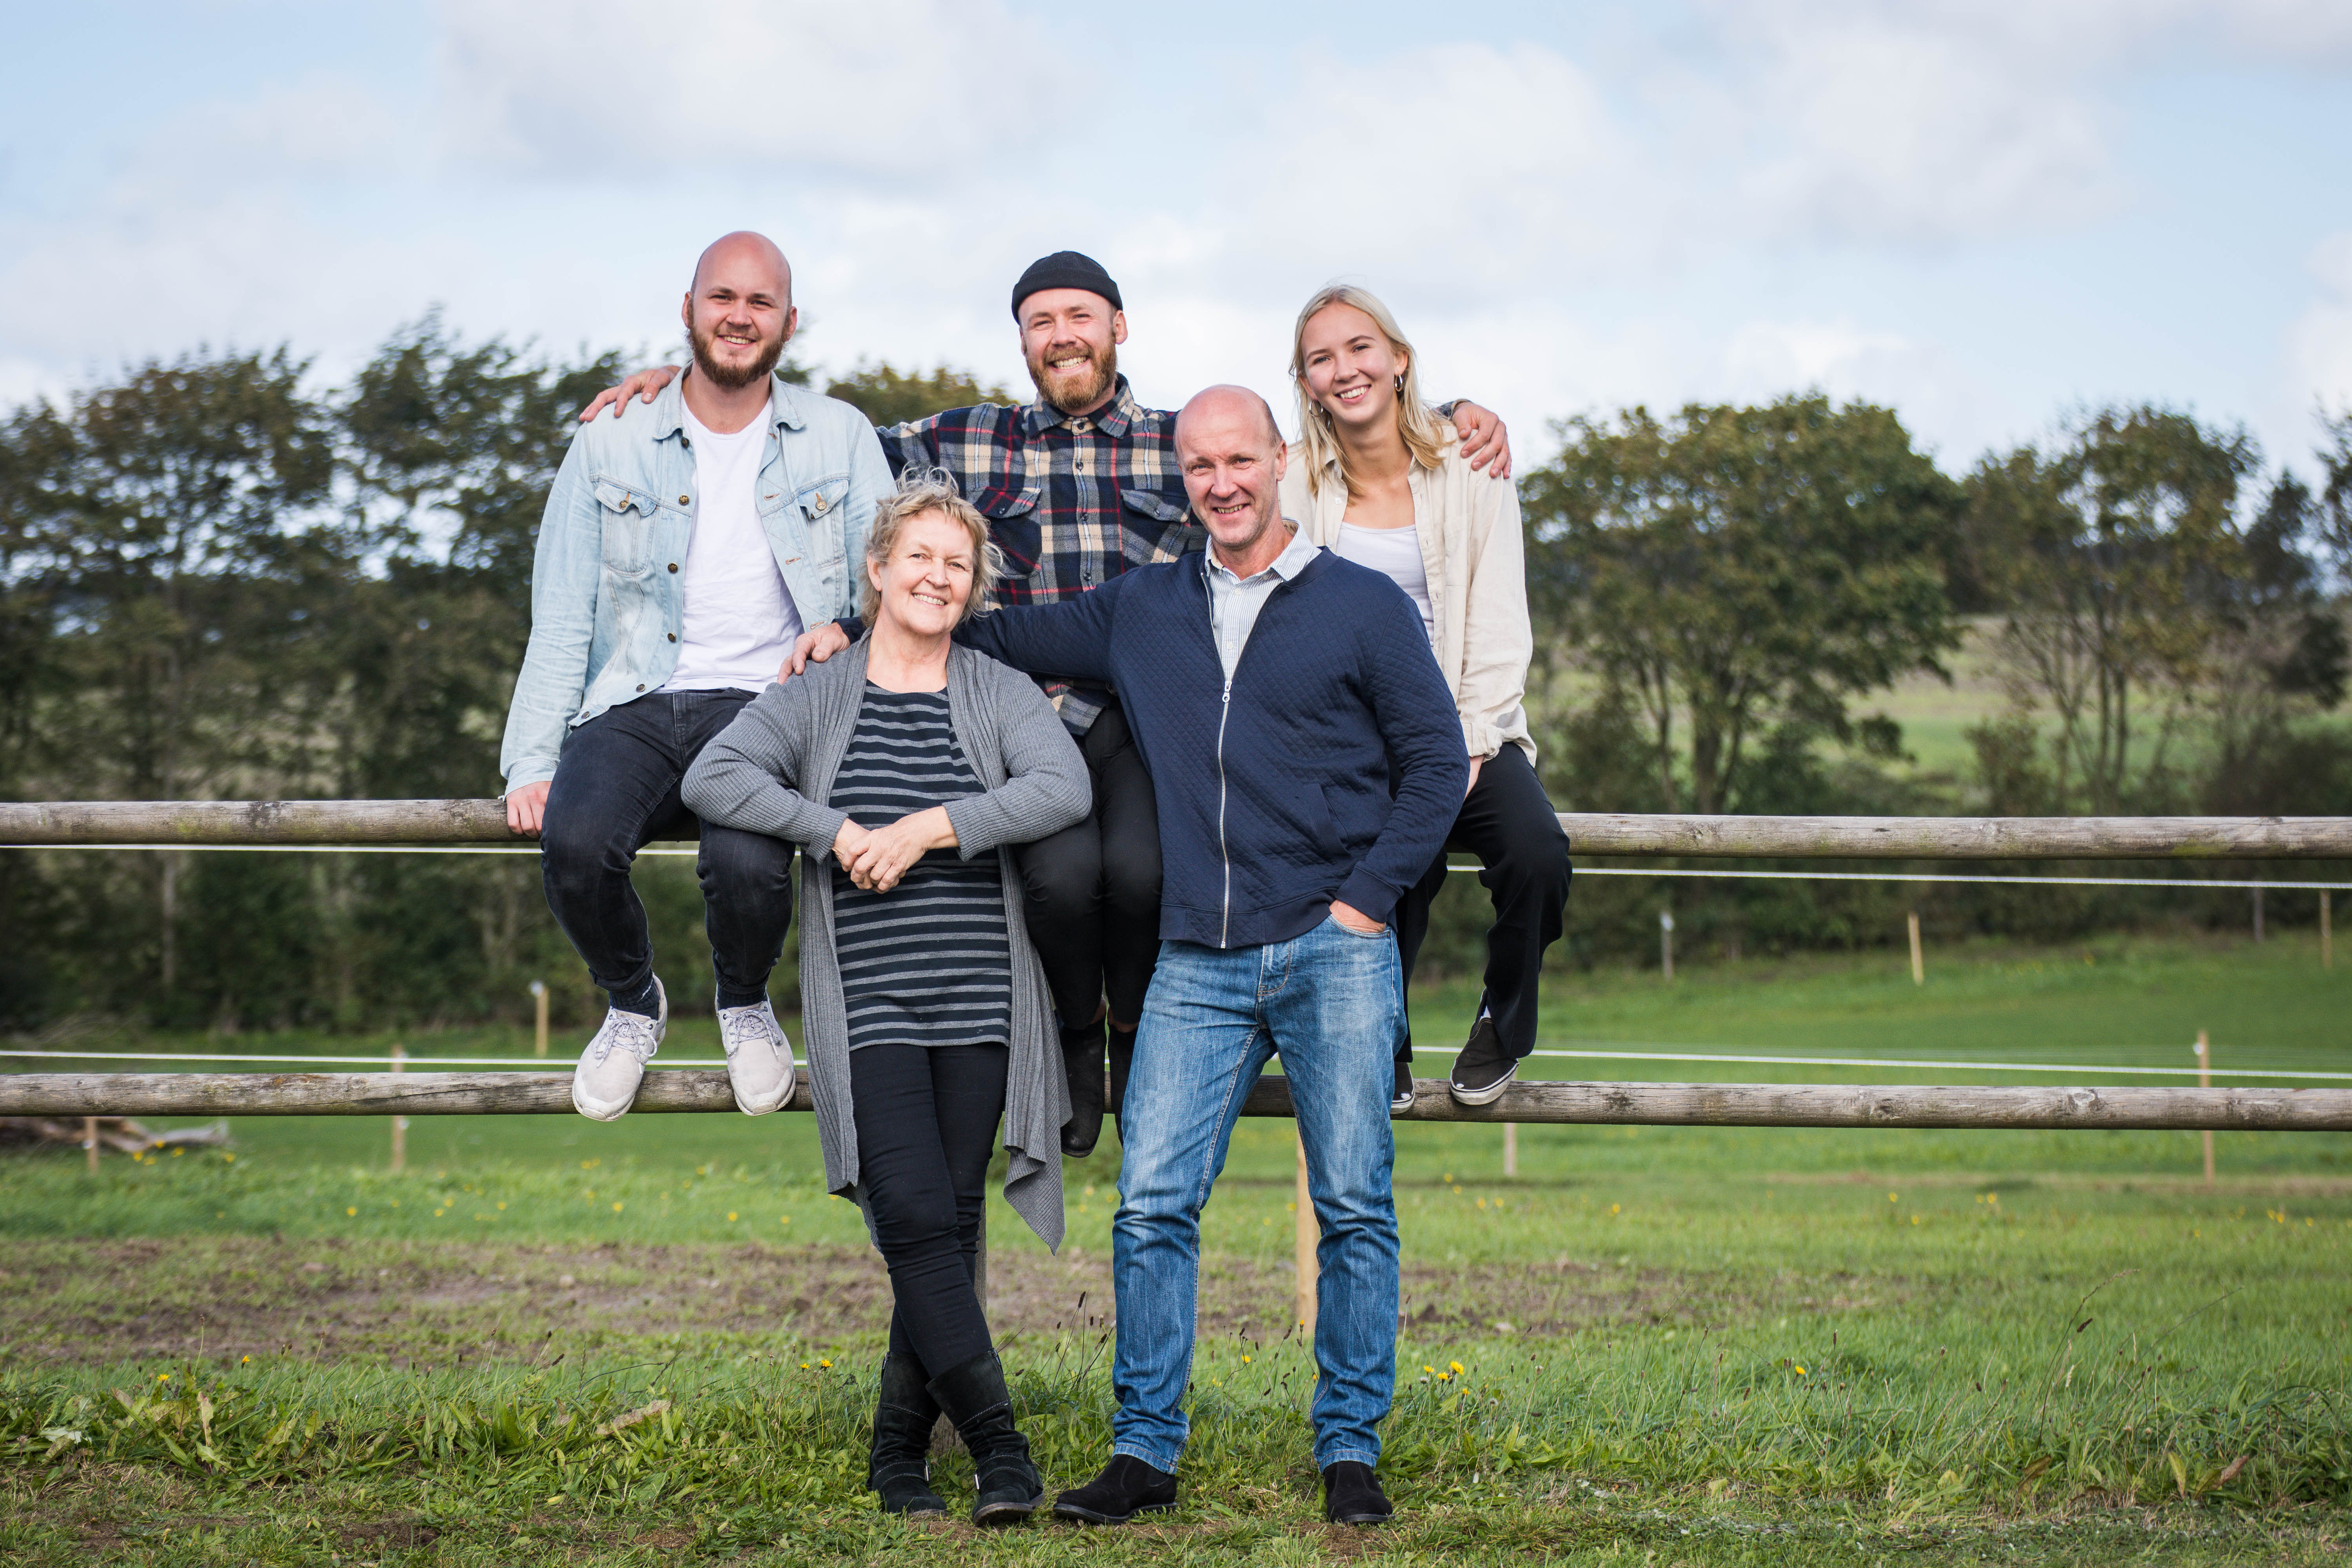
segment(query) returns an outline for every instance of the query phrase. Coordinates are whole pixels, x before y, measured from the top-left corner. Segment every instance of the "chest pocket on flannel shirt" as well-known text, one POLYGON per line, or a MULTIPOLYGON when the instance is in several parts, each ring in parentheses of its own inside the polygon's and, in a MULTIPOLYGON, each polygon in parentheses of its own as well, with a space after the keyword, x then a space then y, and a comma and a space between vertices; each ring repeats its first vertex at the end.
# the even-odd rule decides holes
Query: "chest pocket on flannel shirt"
POLYGON ((1035 510, 1040 493, 1039 486, 1021 488, 993 487, 982 489, 972 502, 987 520, 992 538, 1004 556, 1008 571, 998 590, 1024 584, 1036 573, 1042 552, 1042 532, 1035 510))
POLYGON ((1192 521, 1190 506, 1150 490, 1129 489, 1120 491, 1125 509, 1122 550, 1129 566, 1173 560, 1190 551, 1205 547, 1206 531, 1192 521))

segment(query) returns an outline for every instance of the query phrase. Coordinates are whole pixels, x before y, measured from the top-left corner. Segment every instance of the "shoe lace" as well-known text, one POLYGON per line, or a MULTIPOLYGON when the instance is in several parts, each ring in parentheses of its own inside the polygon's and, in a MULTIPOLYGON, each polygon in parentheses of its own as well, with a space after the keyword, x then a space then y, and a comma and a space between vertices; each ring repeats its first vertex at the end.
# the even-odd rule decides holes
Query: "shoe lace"
POLYGON ((764 1009, 756 1005, 719 1010, 723 1050, 730 1057, 740 1047, 758 1042, 772 1042, 772 1037, 767 1024, 764 1009))
POLYGON ((626 1048, 643 1061, 649 1061, 657 1050, 654 1019, 641 1015, 614 1009, 608 1016, 605 1027, 600 1032, 594 1044, 597 1062, 601 1065, 617 1049, 626 1048))

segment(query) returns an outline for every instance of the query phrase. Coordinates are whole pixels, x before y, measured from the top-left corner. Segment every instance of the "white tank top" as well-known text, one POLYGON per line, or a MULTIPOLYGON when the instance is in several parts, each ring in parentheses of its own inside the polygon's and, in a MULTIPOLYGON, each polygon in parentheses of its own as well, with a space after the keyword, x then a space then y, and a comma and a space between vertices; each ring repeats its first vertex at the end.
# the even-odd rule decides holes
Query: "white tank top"
POLYGON ((1433 613, 1417 528, 1370 529, 1341 521, 1332 549, 1343 558, 1388 575, 1410 596, 1419 612, 1426 633, 1434 639, 1433 613))

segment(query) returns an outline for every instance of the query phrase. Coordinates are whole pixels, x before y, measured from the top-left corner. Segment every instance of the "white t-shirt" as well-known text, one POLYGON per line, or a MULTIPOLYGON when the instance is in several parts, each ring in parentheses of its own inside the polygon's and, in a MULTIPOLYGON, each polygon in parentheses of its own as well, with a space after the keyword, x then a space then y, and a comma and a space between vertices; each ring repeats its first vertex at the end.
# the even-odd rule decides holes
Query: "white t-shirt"
POLYGON ((1434 616, 1417 528, 1370 529, 1341 521, 1332 546, 1339 556, 1389 575, 1414 601, 1427 634, 1434 637, 1434 616))
POLYGON ((757 505, 757 484, 773 427, 772 409, 766 409, 737 434, 709 431, 688 408, 681 411, 696 464, 694 518, 683 574, 683 613, 677 666, 662 690, 762 689, 772 681, 803 625, 775 561, 757 505))

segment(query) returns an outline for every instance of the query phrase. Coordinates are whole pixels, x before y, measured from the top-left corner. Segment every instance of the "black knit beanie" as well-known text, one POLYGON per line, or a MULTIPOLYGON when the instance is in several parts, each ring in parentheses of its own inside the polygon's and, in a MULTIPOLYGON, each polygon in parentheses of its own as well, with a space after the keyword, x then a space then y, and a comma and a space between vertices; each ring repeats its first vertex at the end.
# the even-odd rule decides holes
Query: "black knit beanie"
POLYGON ((1117 284, 1099 263, 1080 252, 1063 250, 1038 259, 1025 270, 1013 289, 1012 310, 1017 321, 1023 302, 1031 295, 1043 289, 1066 288, 1091 291, 1107 300, 1115 310, 1123 310, 1123 304, 1117 284))

